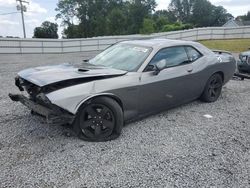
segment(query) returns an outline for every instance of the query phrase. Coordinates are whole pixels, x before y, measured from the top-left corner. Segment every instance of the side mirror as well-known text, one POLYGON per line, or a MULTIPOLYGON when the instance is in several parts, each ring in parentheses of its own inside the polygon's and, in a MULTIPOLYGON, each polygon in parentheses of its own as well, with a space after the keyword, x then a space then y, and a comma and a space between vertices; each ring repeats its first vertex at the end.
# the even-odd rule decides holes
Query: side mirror
POLYGON ((156 66, 156 69, 154 73, 154 75, 158 75, 160 72, 161 71, 166 68, 167 64, 167 62, 164 58, 163 60, 160 60, 160 61, 156 63, 155 68, 156 66))

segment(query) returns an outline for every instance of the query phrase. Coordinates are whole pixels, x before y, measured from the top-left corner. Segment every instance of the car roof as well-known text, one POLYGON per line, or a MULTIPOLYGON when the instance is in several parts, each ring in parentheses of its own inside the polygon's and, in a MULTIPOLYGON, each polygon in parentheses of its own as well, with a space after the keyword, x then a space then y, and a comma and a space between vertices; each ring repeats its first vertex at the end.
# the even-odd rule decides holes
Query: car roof
POLYGON ((126 41, 122 42, 122 43, 138 45, 148 47, 154 47, 152 48, 157 47, 168 47, 178 45, 193 45, 197 44, 195 42, 179 40, 164 39, 160 39, 160 38, 158 39, 151 39, 135 40, 126 41))

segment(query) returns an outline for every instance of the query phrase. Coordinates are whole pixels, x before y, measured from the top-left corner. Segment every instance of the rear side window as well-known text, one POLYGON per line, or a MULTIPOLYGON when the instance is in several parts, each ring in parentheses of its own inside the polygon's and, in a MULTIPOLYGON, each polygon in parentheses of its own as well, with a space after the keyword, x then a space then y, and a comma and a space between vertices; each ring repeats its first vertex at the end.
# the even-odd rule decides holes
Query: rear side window
POLYGON ((160 50, 153 58, 147 67, 145 71, 150 71, 154 70, 154 67, 156 63, 162 60, 165 60, 167 63, 167 67, 172 67, 186 64, 190 62, 185 49, 183 46, 180 46, 176 47, 171 47, 163 49, 160 50))
POLYGON ((194 48, 190 46, 186 46, 188 47, 185 47, 189 58, 190 62, 194 62, 195 61, 201 57, 202 57, 202 54, 194 48))

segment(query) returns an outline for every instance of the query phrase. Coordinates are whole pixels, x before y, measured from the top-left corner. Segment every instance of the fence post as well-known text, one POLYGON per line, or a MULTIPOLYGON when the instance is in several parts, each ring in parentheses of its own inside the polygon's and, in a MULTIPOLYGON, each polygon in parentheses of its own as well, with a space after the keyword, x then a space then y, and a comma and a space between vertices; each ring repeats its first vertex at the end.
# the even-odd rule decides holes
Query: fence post
POLYGON ((198 41, 198 28, 196 28, 196 41, 198 41))
POLYGON ((42 46, 41 45, 42 48, 42 54, 44 54, 44 41, 41 42, 42 46))
POLYGON ((225 38, 226 32, 225 34, 226 29, 224 27, 223 29, 223 39, 225 39, 225 38))
POLYGON ((241 38, 244 38, 245 30, 245 28, 243 28, 242 34, 241 38))
POLYGON ((79 39, 80 51, 81 52, 82 52, 81 39, 79 39))
POLYGON ((64 51, 64 50, 63 47, 64 49, 63 45, 63 41, 61 39, 61 53, 65 52, 64 51))
POLYGON ((100 48, 99 43, 99 39, 97 39, 97 48, 99 54, 100 48))
POLYGON ((20 54, 22 54, 22 51, 21 40, 19 40, 19 46, 20 54))

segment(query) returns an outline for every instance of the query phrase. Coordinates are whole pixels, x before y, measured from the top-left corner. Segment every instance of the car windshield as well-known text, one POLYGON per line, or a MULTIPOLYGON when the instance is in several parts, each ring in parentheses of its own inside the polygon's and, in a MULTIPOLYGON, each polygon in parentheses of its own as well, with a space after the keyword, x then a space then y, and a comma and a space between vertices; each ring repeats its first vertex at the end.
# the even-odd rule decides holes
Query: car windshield
POLYGON ((95 65, 108 67, 112 68, 117 69, 128 71, 130 72, 137 71, 138 69, 148 56, 151 52, 151 48, 143 47, 130 44, 123 44, 121 43, 110 47, 89 61, 89 63, 95 65))

